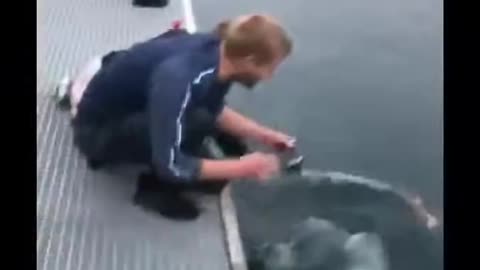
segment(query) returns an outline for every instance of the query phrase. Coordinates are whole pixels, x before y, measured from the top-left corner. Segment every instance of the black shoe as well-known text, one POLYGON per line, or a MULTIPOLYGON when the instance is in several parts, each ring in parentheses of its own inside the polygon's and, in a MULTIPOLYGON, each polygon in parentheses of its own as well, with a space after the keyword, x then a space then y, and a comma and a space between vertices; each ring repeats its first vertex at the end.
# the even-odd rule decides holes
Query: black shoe
POLYGON ((211 182, 198 182, 189 187, 189 190, 202 193, 214 195, 219 195, 228 182, 229 181, 213 181, 211 182))
POLYGON ((139 206, 148 211, 153 211, 151 212, 157 213, 164 217, 169 219, 187 221, 196 219, 200 214, 200 210, 195 203, 191 200, 185 197, 180 193, 174 192, 175 193, 158 191, 154 192, 140 192, 136 191, 134 198, 134 204, 139 206))
POLYGON ((213 181, 209 182, 205 181, 201 181, 189 183, 176 183, 161 181, 155 178, 152 173, 142 173, 139 177, 139 189, 152 191, 153 190, 161 191, 168 190, 176 192, 184 192, 189 191, 215 195, 221 193, 221 192, 228 182, 229 181, 213 181))
POLYGON ((169 185, 155 179, 151 176, 153 175, 143 174, 138 178, 137 189, 133 197, 134 204, 138 205, 145 209, 145 210, 155 212, 168 219, 188 221, 196 219, 200 214, 200 210, 194 201, 186 198, 180 190, 174 185, 169 185))
POLYGON ((58 107, 62 110, 69 110, 71 107, 70 96, 71 82, 70 77, 66 76, 56 85, 55 90, 53 96, 56 102, 58 107))
POLYGON ((133 0, 133 4, 134 6, 143 7, 164 7, 168 5, 169 1, 167 0, 133 0))
POLYGON ((182 192, 188 190, 186 187, 186 184, 159 180, 152 172, 144 172, 139 175, 137 185, 137 190, 144 191, 154 192, 159 191, 165 191, 167 190, 171 192, 182 192))
POLYGON ((105 163, 99 160, 93 159, 87 159, 87 164, 89 168, 93 170, 97 170, 103 168, 105 165, 105 163))

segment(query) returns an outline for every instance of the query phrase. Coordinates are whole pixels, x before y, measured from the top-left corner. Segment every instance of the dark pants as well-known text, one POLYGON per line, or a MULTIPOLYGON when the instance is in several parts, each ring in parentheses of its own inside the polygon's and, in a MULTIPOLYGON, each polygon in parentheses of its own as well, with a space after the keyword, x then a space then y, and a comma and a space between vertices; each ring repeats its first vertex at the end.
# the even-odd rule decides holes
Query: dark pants
MULTIPOLYGON (((138 164, 151 165, 152 150, 148 119, 146 113, 137 113, 126 117, 121 120, 101 125, 97 124, 77 124, 73 120, 74 141, 77 146, 89 161, 93 161, 108 164, 131 163, 138 164)), ((211 158, 211 156, 203 146, 204 137, 210 136, 215 139, 217 143, 227 156, 239 156, 247 153, 247 148, 241 141, 234 137, 221 132, 215 128, 215 119, 203 110, 200 110, 187 116, 187 127, 184 133, 185 134, 184 141, 181 146, 183 151, 188 154, 200 157, 211 158)))
MULTIPOLYGON (((135 113, 122 119, 102 124, 77 124, 73 121, 74 139, 75 143, 82 153, 89 159, 109 163, 131 163, 150 164, 152 154, 151 150, 152 148, 147 113, 135 113)), ((204 138, 214 133, 213 124, 213 120, 199 117, 196 114, 191 121, 191 123, 185 132, 185 139, 181 149, 191 155, 199 155, 200 148, 204 138)))
POLYGON ((74 141, 79 150, 90 160, 105 163, 149 163, 151 154, 150 140, 147 127, 147 119, 145 114, 139 113, 128 116, 121 120, 115 121, 101 125, 99 124, 78 124, 73 121, 74 141))

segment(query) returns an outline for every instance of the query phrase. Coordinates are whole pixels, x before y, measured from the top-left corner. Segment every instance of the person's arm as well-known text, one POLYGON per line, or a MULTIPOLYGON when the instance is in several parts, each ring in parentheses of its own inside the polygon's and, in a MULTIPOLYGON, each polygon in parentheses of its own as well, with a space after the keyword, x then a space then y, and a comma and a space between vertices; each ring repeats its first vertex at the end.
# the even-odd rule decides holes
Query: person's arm
POLYGON ((233 180, 245 178, 249 178, 255 180, 267 180, 278 174, 280 168, 278 159, 275 155, 260 153, 252 153, 242 157, 240 160, 222 160, 218 161, 214 160, 202 160, 202 172, 204 179, 216 180, 219 179, 229 179, 233 180))
POLYGON ((149 103, 148 107, 150 122, 152 153, 152 163, 157 174, 168 179, 189 181, 197 179, 220 180, 241 178, 249 176, 245 161, 240 159, 224 160, 216 160, 200 159, 186 154, 181 151, 180 146, 184 134, 185 120, 184 113, 190 101, 190 95, 189 80, 182 77, 175 69, 175 62, 169 61, 161 65, 154 74, 149 95, 149 103))
POLYGON ((232 109, 227 106, 224 106, 217 119, 217 124, 220 129, 229 134, 237 137, 243 139, 252 139, 266 144, 270 144, 270 139, 282 133, 280 133, 272 129, 258 123, 252 119, 247 117, 236 111, 232 109))
POLYGON ((231 135, 235 136, 239 138, 246 139, 252 138, 259 141, 263 141, 263 135, 267 132, 267 128, 261 125, 255 121, 239 113, 232 109, 227 106, 224 106, 217 119, 217 124, 220 129, 225 132, 231 135))
POLYGON ((295 145, 295 139, 292 137, 285 134, 262 125, 226 106, 224 106, 217 119, 217 124, 220 129, 233 136, 243 139, 253 139, 257 141, 270 146, 276 149, 281 150, 294 147, 295 145))
POLYGON ((201 162, 200 179, 212 181, 219 180, 223 180, 227 179, 232 180, 244 178, 249 176, 246 172, 246 168, 245 164, 242 160, 238 159, 214 160, 204 159, 201 162))

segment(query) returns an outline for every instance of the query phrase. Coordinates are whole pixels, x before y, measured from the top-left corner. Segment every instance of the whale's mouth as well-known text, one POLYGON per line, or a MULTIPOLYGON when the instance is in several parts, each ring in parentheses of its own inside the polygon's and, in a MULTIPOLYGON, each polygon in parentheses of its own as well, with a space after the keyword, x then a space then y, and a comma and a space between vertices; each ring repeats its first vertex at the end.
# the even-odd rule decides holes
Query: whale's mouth
POLYGON ((302 176, 313 182, 325 181, 329 181, 333 183, 349 182, 354 183, 367 185, 369 187, 379 191, 388 190, 393 192, 400 196, 408 202, 419 219, 431 230, 436 229, 441 226, 440 220, 437 216, 427 209, 420 195, 411 193, 381 181, 360 176, 358 176, 336 171, 322 171, 318 170, 304 169, 301 173, 302 176))
MULTIPOLYGON (((335 171, 308 170, 302 168, 299 172, 286 175, 274 181, 260 184, 248 181, 231 184, 231 194, 235 204, 241 240, 250 269, 261 269, 254 266, 266 262, 270 265, 294 265, 293 269, 299 269, 299 261, 289 262, 300 254, 312 263, 324 263, 318 261, 309 245, 317 245, 317 241, 312 238, 312 242, 306 240, 307 251, 296 251, 292 253, 283 246, 274 247, 281 243, 289 243, 290 239, 285 239, 293 225, 306 220, 309 216, 330 221, 352 235, 367 234, 362 241, 356 242, 355 248, 348 250, 349 258, 355 258, 352 267, 359 266, 383 265, 383 253, 391 269, 400 269, 423 270, 425 265, 430 269, 439 269, 442 262, 442 251, 441 236, 436 228, 441 227, 441 223, 436 215, 428 210, 420 196, 385 182, 335 171), (384 243, 382 248, 373 241, 372 234, 378 235, 384 243), (268 242, 270 247, 259 253, 257 248, 268 242)), ((323 243, 328 240, 317 235, 319 241, 323 243)), ((386 269, 383 267, 370 268, 369 269, 386 269)), ((285 269, 274 267, 270 269, 285 269)))

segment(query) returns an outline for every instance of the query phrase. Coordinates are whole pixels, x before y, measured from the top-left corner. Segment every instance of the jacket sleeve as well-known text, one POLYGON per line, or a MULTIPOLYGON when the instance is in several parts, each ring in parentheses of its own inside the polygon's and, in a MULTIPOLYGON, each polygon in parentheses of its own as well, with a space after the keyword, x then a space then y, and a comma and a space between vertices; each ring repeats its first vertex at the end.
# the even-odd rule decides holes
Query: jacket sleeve
POLYGON ((190 181, 198 178, 200 167, 200 159, 187 155, 181 151, 180 147, 185 129, 185 112, 188 108, 191 96, 190 87, 190 82, 188 76, 184 76, 175 69, 175 65, 170 61, 166 61, 157 67, 151 78, 151 88, 149 89, 148 106, 148 111, 150 124, 152 155, 152 161, 154 169, 159 176, 163 178, 180 181, 190 181))

